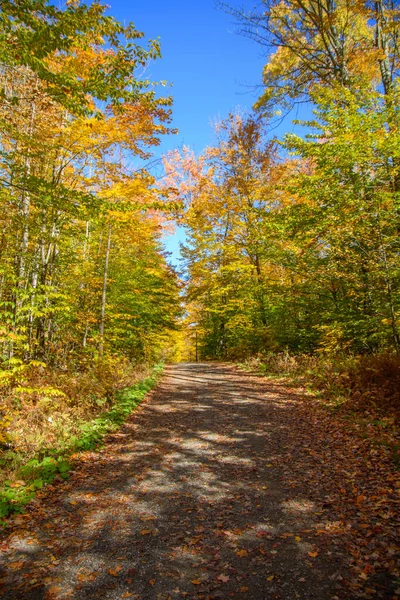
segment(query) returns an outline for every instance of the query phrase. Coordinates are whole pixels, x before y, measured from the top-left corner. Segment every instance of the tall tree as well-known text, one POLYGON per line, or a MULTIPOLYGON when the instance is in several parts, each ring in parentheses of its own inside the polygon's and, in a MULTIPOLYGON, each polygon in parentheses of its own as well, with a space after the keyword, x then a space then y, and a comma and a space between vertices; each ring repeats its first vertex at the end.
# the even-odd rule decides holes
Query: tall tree
POLYGON ((319 323, 325 333, 360 351, 370 351, 386 347, 399 348, 399 243, 397 223, 399 196, 395 183, 399 158, 399 131, 387 127, 389 109, 382 94, 372 92, 346 93, 320 88, 312 97, 317 106, 315 122, 309 124, 316 132, 306 140, 294 135, 287 136, 286 143, 288 148, 312 164, 312 172, 299 174, 291 181, 290 188, 301 199, 286 211, 288 232, 301 248, 297 263, 312 288, 325 298, 324 307, 319 323))
MULTIPOLYGON (((0 15, 3 27, 0 48, 1 72, 0 167, 2 228, 0 290, 2 359, 25 360, 40 359, 62 366, 72 357, 116 351, 134 356, 134 343, 116 336, 112 318, 114 280, 133 290, 140 275, 134 265, 140 251, 134 239, 135 235, 143 241, 144 255, 140 262, 142 269, 155 268, 162 280, 169 276, 168 292, 174 301, 160 302, 165 314, 159 316, 160 335, 173 324, 179 308, 176 274, 168 270, 159 244, 160 216, 152 207, 163 205, 152 178, 144 169, 143 162, 159 142, 159 136, 169 132, 170 98, 157 98, 153 84, 140 76, 145 62, 160 54, 156 41, 145 48, 135 42, 143 36, 130 25, 126 27, 104 15, 105 7, 95 3, 89 7, 72 2, 63 11, 42 0, 2 2, 0 15), (116 262, 115 250, 126 257, 125 261, 116 262), (11 53, 4 51, 7 43, 11 53)), ((120 304, 119 320, 121 331, 134 318, 140 318, 140 310, 132 307, 125 294, 125 306, 120 304)), ((150 350, 152 341, 136 344, 137 358, 150 350)), ((142 323, 134 329, 140 339, 152 328, 142 323)), ((152 297, 149 281, 138 293, 152 297)))
POLYGON ((201 340, 202 352, 207 355, 232 356, 267 348, 271 338, 269 317, 271 288, 270 279, 273 271, 270 240, 275 235, 271 216, 279 204, 276 185, 282 165, 277 162, 276 144, 266 140, 263 124, 258 117, 231 115, 218 125, 219 145, 208 150, 197 160, 193 157, 172 157, 167 170, 175 175, 178 193, 189 203, 184 219, 187 230, 187 242, 183 249, 189 274, 188 299, 194 312, 192 320, 198 322, 202 331, 201 340))
POLYGON ((400 6, 396 0, 380 0, 376 2, 345 0, 262 0, 253 10, 236 9, 222 2, 223 7, 236 17, 242 26, 242 33, 258 42, 266 51, 268 61, 263 72, 264 91, 257 103, 258 108, 268 112, 278 103, 289 109, 293 106, 293 102, 307 98, 314 85, 334 86, 339 84, 347 88, 355 88, 366 82, 373 86, 382 84, 385 95, 391 96, 394 81, 399 73, 400 6))

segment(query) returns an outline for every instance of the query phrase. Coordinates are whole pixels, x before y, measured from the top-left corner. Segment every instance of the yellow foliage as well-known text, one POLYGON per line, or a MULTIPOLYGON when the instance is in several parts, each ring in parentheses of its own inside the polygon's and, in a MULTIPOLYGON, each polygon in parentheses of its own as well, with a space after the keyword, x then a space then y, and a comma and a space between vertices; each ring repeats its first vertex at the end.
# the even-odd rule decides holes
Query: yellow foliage
POLYGON ((10 443, 11 439, 10 425, 14 416, 9 406, 4 403, 0 403, 0 446, 10 443))

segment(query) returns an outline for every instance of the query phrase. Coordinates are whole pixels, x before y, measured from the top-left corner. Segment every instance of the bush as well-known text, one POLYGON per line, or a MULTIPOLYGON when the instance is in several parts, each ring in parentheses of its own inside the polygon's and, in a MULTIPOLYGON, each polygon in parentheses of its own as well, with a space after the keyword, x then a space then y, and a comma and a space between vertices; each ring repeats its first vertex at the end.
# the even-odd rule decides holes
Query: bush
POLYGON ((78 373, 59 372, 42 368, 25 371, 23 380, 8 389, 0 413, 0 435, 0 516, 19 511, 33 497, 35 490, 59 476, 64 478, 68 476, 69 464, 65 458, 75 451, 93 449, 107 433, 117 428, 127 417, 154 384, 161 367, 133 366, 126 361, 111 358, 100 361, 86 372, 78 373))
POLYGON ((381 355, 367 356, 361 357, 349 367, 346 373, 347 382, 350 389, 350 397, 353 407, 359 410, 372 409, 379 412, 383 416, 391 414, 398 419, 400 415, 400 355, 382 354, 381 355))

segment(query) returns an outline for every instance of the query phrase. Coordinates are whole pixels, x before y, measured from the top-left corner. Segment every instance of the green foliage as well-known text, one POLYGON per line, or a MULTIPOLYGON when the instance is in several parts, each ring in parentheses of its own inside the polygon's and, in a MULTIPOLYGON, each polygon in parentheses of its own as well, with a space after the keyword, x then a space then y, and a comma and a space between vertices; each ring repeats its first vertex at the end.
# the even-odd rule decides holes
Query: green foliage
POLYGON ((308 125, 316 132, 305 139, 288 135, 285 144, 294 154, 313 164, 312 173, 300 173, 292 178, 288 189, 302 199, 284 211, 289 237, 299 250, 295 265, 297 270, 302 273, 309 293, 319 297, 321 307, 313 326, 319 333, 320 345, 331 351, 349 349, 358 352, 369 352, 388 347, 399 348, 398 317, 400 308, 399 283, 398 192, 395 185, 397 176, 400 145, 397 128, 389 125, 392 117, 380 94, 361 92, 356 94, 343 90, 332 91, 321 88, 314 94, 316 120, 308 125))
POLYGON ((83 423, 80 428, 80 432, 73 442, 75 450, 88 450, 96 447, 101 441, 106 434, 118 428, 129 416, 132 411, 154 385, 158 376, 162 370, 162 365, 159 365, 154 368, 152 375, 134 386, 121 391, 116 394, 116 398, 111 409, 103 414, 99 417, 87 423, 83 423))
POLYGON ((45 456, 43 459, 32 459, 20 467, 18 475, 24 480, 16 481, 5 481, 3 487, 0 491, 0 517, 5 517, 11 513, 17 513, 22 511, 24 506, 34 497, 36 491, 42 488, 45 483, 52 483, 56 476, 67 479, 70 468, 69 462, 62 457, 45 456))

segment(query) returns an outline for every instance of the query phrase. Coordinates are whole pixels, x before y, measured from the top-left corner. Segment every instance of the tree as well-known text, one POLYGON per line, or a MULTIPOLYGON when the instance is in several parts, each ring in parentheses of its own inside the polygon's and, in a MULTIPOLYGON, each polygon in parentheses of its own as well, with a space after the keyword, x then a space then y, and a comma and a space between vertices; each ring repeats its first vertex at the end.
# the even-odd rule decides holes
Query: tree
MULTIPOLYGON (((37 77, 46 94, 73 114, 91 114, 97 111, 94 99, 120 106, 126 102, 133 102, 146 92, 148 99, 154 98, 154 92, 147 90, 150 82, 136 78, 136 70, 145 65, 147 61, 160 57, 160 47, 158 41, 150 41, 148 50, 134 42, 143 37, 143 33, 136 30, 133 24, 123 25, 111 17, 105 15, 106 6, 96 1, 89 6, 72 0, 62 9, 45 0, 1 0, 0 5, 1 10, 0 61, 3 73, 9 81, 13 81, 13 75, 21 69, 26 68, 37 77)), ((19 101, 19 94, 7 85, 2 87, 2 100, 12 105, 19 101)))
POLYGON ((279 103, 286 108, 293 107, 293 102, 307 99, 315 84, 334 87, 338 84, 350 90, 367 83, 373 86, 382 84, 385 95, 389 97, 393 89, 393 84, 399 73, 400 8, 395 0, 380 0, 376 2, 355 2, 347 0, 262 0, 256 9, 248 11, 233 8, 222 2, 223 8, 234 15, 242 25, 242 33, 258 42, 266 50, 268 61, 263 72, 264 91, 256 105, 258 109, 268 112, 279 103))
POLYGON ((189 320, 199 322, 200 342, 204 356, 238 356, 271 346, 270 315, 270 279, 274 269, 271 260, 271 239, 275 234, 271 216, 279 204, 276 188, 276 182, 282 167, 277 160, 275 143, 266 140, 263 124, 258 117, 231 115, 218 125, 219 144, 209 149, 197 160, 189 154, 171 157, 167 171, 175 175, 178 192, 187 203, 184 221, 187 231, 187 242, 182 251, 186 259, 189 276, 187 297, 193 314, 189 320))
MULTIPOLYGON (((0 58, 3 62, 0 77, 3 93, 1 97, 0 144, 1 213, 4 218, 1 243, 2 265, 0 284, 2 323, 2 355, 4 360, 40 360, 64 367, 72 358, 79 363, 82 357, 117 351, 130 357, 149 355, 160 342, 148 339, 136 345, 115 335, 116 328, 110 314, 113 310, 113 289, 118 278, 120 288, 134 289, 139 273, 133 266, 141 251, 134 241, 135 234, 143 243, 145 254, 139 262, 143 270, 154 266, 173 300, 159 302, 167 314, 158 320, 159 335, 172 326, 179 311, 178 286, 175 272, 168 269, 159 244, 160 214, 152 207, 164 204, 143 164, 162 135, 170 132, 170 98, 157 98, 153 84, 141 77, 139 72, 146 61, 160 53, 156 41, 147 50, 135 43, 142 35, 131 26, 125 27, 104 14, 105 7, 95 3, 89 7, 72 3, 62 10, 40 0, 1 3, 3 36, 0 40, 0 58), (117 262, 114 254, 116 249, 126 258, 117 262), (12 51, 5 53, 6 42, 12 51)), ((119 328, 123 331, 136 313, 140 323, 140 313, 124 295, 125 307, 119 302, 119 328)), ((151 336, 152 327, 143 322, 134 329, 137 337, 151 336)), ((151 282, 148 278, 148 286, 141 286, 139 293, 151 297, 151 282)))
POLYGON ((302 270, 310 285, 324 300, 324 307, 316 325, 331 339, 333 330, 336 338, 357 351, 372 351, 389 347, 399 350, 399 263, 398 212, 399 194, 395 186, 400 151, 398 129, 388 128, 388 107, 383 95, 375 92, 344 93, 320 88, 314 92, 313 100, 316 105, 316 120, 309 124, 316 131, 305 140, 293 135, 287 136, 286 145, 293 152, 312 164, 312 172, 299 174, 291 181, 290 188, 300 199, 285 211, 289 233, 301 249, 296 262, 298 269, 302 270))
POLYGON ((289 349, 296 352, 332 351, 372 352, 385 349, 399 350, 400 286, 398 220, 399 193, 396 188, 400 147, 398 129, 388 126, 390 108, 384 94, 366 89, 354 93, 338 84, 338 88, 315 87, 312 93, 316 119, 304 124, 314 131, 305 137, 287 135, 284 145, 293 157, 279 160, 275 142, 267 142, 261 117, 230 116, 219 125, 219 145, 209 149, 198 159, 187 153, 169 164, 169 172, 174 174, 177 192, 187 204, 184 220, 187 230, 187 243, 182 247, 188 270, 187 298, 190 322, 197 322, 202 356, 239 357, 261 352, 289 349))

